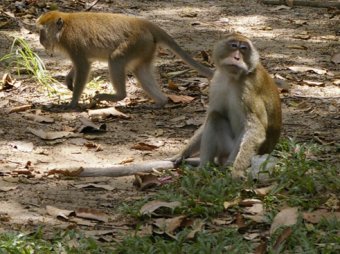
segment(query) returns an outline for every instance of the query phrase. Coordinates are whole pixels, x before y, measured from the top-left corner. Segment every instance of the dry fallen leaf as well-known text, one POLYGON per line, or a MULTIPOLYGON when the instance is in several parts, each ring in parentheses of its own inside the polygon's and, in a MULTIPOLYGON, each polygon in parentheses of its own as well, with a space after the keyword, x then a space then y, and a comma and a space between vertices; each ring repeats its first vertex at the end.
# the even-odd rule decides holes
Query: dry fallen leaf
POLYGON ((223 204, 225 210, 226 210, 231 207, 239 204, 240 200, 241 202, 240 198, 236 198, 235 200, 229 201, 225 201, 223 204))
POLYGON ((158 181, 158 177, 152 174, 136 174, 135 176, 135 180, 133 184, 139 188, 140 190, 144 190, 146 189, 155 187, 160 185, 161 184, 159 180, 158 181))
POLYGON ((194 97, 183 95, 168 94, 167 96, 169 97, 172 102, 177 103, 187 103, 185 104, 189 103, 195 99, 194 97))
POLYGON ((75 217, 71 217, 70 219, 69 217, 69 222, 72 222, 77 224, 78 225, 86 226, 88 227, 92 227, 96 226, 96 224, 98 223, 94 222, 84 219, 75 217))
POLYGON ((115 189, 115 187, 111 185, 98 184, 91 183, 87 184, 78 184, 73 186, 79 189, 93 189, 106 190, 111 191, 115 189))
POLYGON ((13 88, 14 84, 16 80, 11 77, 9 73, 5 73, 2 78, 2 89, 0 90, 5 90, 13 88))
POLYGON ((156 200, 155 201, 151 201, 142 206, 141 210, 140 208, 140 213, 143 215, 150 215, 160 208, 169 208, 172 210, 180 206, 182 204, 178 201, 171 202, 167 202, 156 200))
POLYGON ((327 70, 319 69, 320 68, 315 68, 307 66, 289 66, 288 69, 292 70, 294 72, 305 72, 312 71, 316 73, 316 74, 323 75, 327 73, 327 70))
POLYGON ((9 145, 15 149, 22 152, 26 152, 29 153, 33 151, 34 146, 32 142, 20 141, 14 141, 9 144, 9 145))
POLYGON ((324 82, 316 81, 307 80, 303 80, 303 84, 304 83, 311 86, 324 86, 324 82))
POLYGON ((136 235, 140 237, 149 236, 151 236, 153 233, 153 229, 152 225, 146 224, 148 225, 143 225, 140 227, 139 228, 138 232, 136 232, 136 235))
POLYGON ((171 122, 181 122, 186 120, 186 116, 182 115, 177 117, 176 117, 169 120, 171 122))
POLYGON ((32 105, 21 105, 23 106, 18 106, 13 108, 9 110, 9 113, 13 113, 22 112, 32 108, 32 105))
POLYGON ((97 220, 98 221, 104 222, 108 222, 108 216, 107 214, 96 209, 86 208, 79 208, 75 210, 76 216, 81 218, 97 220))
POLYGON ((82 123, 83 124, 78 130, 79 133, 91 133, 89 134, 97 133, 101 133, 106 132, 106 128, 107 128, 106 124, 100 124, 98 125, 94 123, 90 120, 86 118, 82 117, 79 118, 79 119, 82 123))
POLYGON ((328 199, 324 204, 325 206, 330 208, 332 210, 339 210, 340 206, 340 201, 338 196, 334 194, 330 194, 330 197, 328 199))
POLYGON ((33 134, 45 140, 53 140, 63 138, 77 137, 81 137, 83 135, 81 134, 77 134, 73 132, 65 131, 45 131, 41 129, 35 129, 28 127, 27 130, 33 134))
POLYGON ((261 241, 261 243, 255 248, 254 253, 255 254, 263 254, 267 253, 267 242, 265 241, 261 241))
POLYGON ((331 212, 325 209, 319 209, 312 212, 305 212, 301 215, 303 215, 303 219, 307 221, 308 222, 315 224, 319 223, 319 222, 324 219, 327 220, 337 219, 336 220, 340 221, 340 212, 331 212))
POLYGON ((287 45, 287 48, 291 49, 306 50, 308 49, 306 46, 302 45, 290 44, 292 45, 287 45))
POLYGON ((275 251, 276 254, 277 252, 281 246, 285 241, 292 233, 292 231, 291 227, 287 227, 289 228, 284 229, 280 236, 277 239, 275 243, 273 248, 275 251))
POLYGON ((62 168, 57 168, 48 170, 47 175, 51 175, 56 174, 56 175, 73 176, 79 176, 79 174, 83 172, 83 168, 81 167, 76 167, 72 168, 66 168, 68 169, 62 168))
POLYGON ((270 234, 272 235, 276 230, 277 229, 282 226, 291 226, 295 224, 296 224, 298 216, 298 208, 296 207, 288 207, 290 208, 286 208, 281 211, 274 217, 270 230, 270 234))
POLYGON ((175 71, 166 73, 166 76, 169 78, 173 78, 177 76, 178 76, 190 71, 190 69, 185 69, 187 70, 175 71))
POLYGON ((273 11, 286 10, 290 10, 291 8, 291 7, 284 5, 279 5, 279 6, 271 8, 270 10, 273 11))
POLYGON ((171 90, 178 91, 179 90, 178 86, 173 80, 169 79, 168 82, 168 88, 171 90))
POLYGON ((99 109, 91 110, 88 111, 89 116, 93 117, 97 117, 99 116, 103 118, 105 118, 111 116, 118 117, 126 119, 128 119, 131 117, 119 111, 114 107, 110 107, 110 108, 99 109))
POLYGON ((120 164, 121 165, 130 163, 134 161, 134 158, 130 157, 131 158, 126 158, 122 160, 117 164, 120 164))
POLYGON ((0 192, 6 192, 17 189, 18 186, 0 186, 0 192))
POLYGON ((46 210, 48 214, 56 218, 61 219, 68 220, 68 218, 70 215, 74 215, 74 211, 72 210, 59 209, 59 208, 52 206, 46 206, 46 210))
POLYGON ((273 189, 278 185, 275 184, 265 187, 254 189, 255 194, 256 194, 261 197, 265 196, 273 190, 273 189))
POLYGON ((242 206, 248 206, 246 207, 253 206, 255 204, 263 204, 263 203, 260 199, 250 198, 248 199, 244 199, 239 202, 239 205, 242 206))
POLYGON ((154 150, 158 148, 159 147, 154 145, 148 144, 142 142, 137 144, 136 144, 131 147, 132 149, 144 151, 150 151, 154 150))
POLYGON ((236 216, 235 222, 238 228, 241 229, 246 227, 246 225, 244 217, 241 213, 237 213, 236 216))
POLYGON ((340 64, 340 53, 338 53, 334 54, 331 58, 331 62, 333 62, 335 64, 340 64))
POLYGON ((84 233, 87 237, 92 237, 106 235, 113 235, 111 234, 116 233, 116 230, 112 229, 107 229, 109 230, 85 230, 84 233))
POLYGON ((231 217, 229 218, 220 218, 212 219, 212 222, 213 224, 218 226, 227 225, 231 224, 233 222, 233 218, 231 217))
POLYGON ((202 221, 204 220, 197 219, 196 218, 192 224, 192 229, 189 233, 186 238, 190 240, 194 239, 194 237, 195 237, 197 233, 202 231, 203 227, 206 224, 202 221))
POLYGON ((165 233, 169 235, 173 235, 174 231, 180 227, 183 221, 183 220, 187 217, 183 215, 167 219, 163 218, 155 219, 153 223, 158 229, 157 232, 154 230, 155 232, 161 234, 165 233))
POLYGON ((308 34, 296 34, 292 36, 292 37, 296 39, 307 40, 311 38, 312 37, 308 34))
POLYGON ((33 114, 25 114, 24 117, 27 117, 25 118, 35 121, 33 122, 46 123, 54 123, 55 120, 51 117, 39 115, 33 114))

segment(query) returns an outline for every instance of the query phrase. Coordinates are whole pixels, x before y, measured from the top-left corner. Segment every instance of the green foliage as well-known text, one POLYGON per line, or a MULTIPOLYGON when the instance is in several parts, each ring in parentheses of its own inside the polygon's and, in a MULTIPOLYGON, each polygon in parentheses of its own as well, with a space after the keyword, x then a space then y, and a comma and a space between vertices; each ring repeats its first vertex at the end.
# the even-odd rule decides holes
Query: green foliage
POLYGON ((285 243, 280 246, 278 250, 275 251, 274 248, 275 243, 282 232, 284 228, 278 229, 275 233, 270 239, 268 249, 270 253, 307 253, 316 254, 321 253, 325 254, 338 253, 340 252, 340 237, 339 235, 340 221, 335 219, 331 220, 323 220, 319 223, 315 225, 310 224, 306 224, 300 219, 297 224, 292 227, 292 234, 286 239, 285 243))
POLYGON ((87 253, 112 253, 112 250, 105 248, 101 246, 93 239, 84 237, 84 236, 74 231, 66 231, 57 233, 51 237, 53 238, 48 240, 44 239, 44 234, 42 230, 40 230, 34 234, 28 235, 20 233, 9 233, 0 235, 0 254, 33 254, 66 253, 70 254, 87 253))
POLYGON ((242 240, 242 235, 238 233, 236 229, 231 228, 227 228, 217 232, 209 232, 207 231, 198 233, 194 240, 187 240, 188 231, 183 231, 178 234, 176 239, 167 239, 160 236, 141 237, 135 236, 126 237, 123 242, 119 244, 116 249, 117 253, 131 254, 140 253, 193 253, 197 253, 208 254, 212 253, 216 254, 223 253, 229 253, 233 254, 244 253, 250 253, 252 246, 251 244, 242 240))
POLYGON ((30 46, 24 39, 20 38, 16 38, 13 43, 10 53, 0 58, 0 62, 4 61, 5 62, 9 61, 11 65, 15 66, 19 76, 23 71, 32 75, 39 84, 46 88, 49 93, 56 93, 57 89, 54 86, 54 84, 59 84, 59 82, 50 76, 47 72, 44 64, 40 57, 34 52, 30 46))
POLYGON ((291 140, 280 142, 278 153, 281 158, 280 164, 273 173, 273 178, 277 180, 278 185, 277 189, 272 193, 273 195, 280 194, 276 197, 283 199, 291 206, 300 206, 306 209, 319 207, 328 197, 327 193, 335 193, 340 196, 340 187, 339 170, 333 165, 327 163, 323 163, 317 160, 315 155, 319 153, 321 148, 313 144, 298 144, 291 140))
POLYGON ((180 201, 182 204, 181 210, 177 211, 180 213, 184 213, 189 215, 207 218, 216 215, 224 210, 223 202, 232 200, 240 195, 241 190, 244 188, 245 183, 241 181, 235 181, 228 170, 223 170, 213 167, 197 168, 183 167, 183 175, 179 180, 179 181, 173 184, 165 186, 155 197, 157 199, 169 201, 180 201))

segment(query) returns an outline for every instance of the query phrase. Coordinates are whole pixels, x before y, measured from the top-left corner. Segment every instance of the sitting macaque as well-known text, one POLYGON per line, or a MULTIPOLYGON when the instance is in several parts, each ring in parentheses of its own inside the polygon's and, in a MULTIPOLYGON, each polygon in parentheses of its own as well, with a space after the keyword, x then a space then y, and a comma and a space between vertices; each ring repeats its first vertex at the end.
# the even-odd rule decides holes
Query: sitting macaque
POLYGON ((97 101, 105 100, 108 101, 118 101, 126 98, 126 89, 125 84, 127 71, 131 71, 137 79, 145 91, 154 101, 157 107, 162 107, 167 103, 168 99, 161 91, 157 84, 153 74, 152 63, 158 43, 164 45, 170 49, 178 56, 204 76, 211 79, 213 71, 197 62, 182 49, 178 45, 171 36, 158 26, 144 19, 117 14, 80 12, 76 13, 67 13, 56 11, 52 11, 44 14, 37 19, 37 25, 40 31, 40 42, 46 49, 51 51, 56 50, 63 52, 69 57, 73 65, 66 77, 66 84, 69 89, 73 91, 72 100, 68 107, 73 109, 77 108, 80 97, 87 82, 91 64, 92 61, 97 60, 107 61, 109 69, 110 78, 115 90, 115 94, 98 94, 93 98, 97 101))
POLYGON ((248 38, 238 33, 233 33, 228 35, 216 44, 213 53, 213 58, 216 68, 211 84, 209 94, 209 102, 205 124, 199 128, 182 152, 172 159, 177 164, 196 153, 200 153, 200 167, 204 167, 209 162, 224 166, 232 165, 232 175, 237 178, 244 177, 245 170, 249 167, 253 156, 270 153, 278 141, 282 124, 281 107, 278 89, 274 81, 260 62, 258 52, 248 38))

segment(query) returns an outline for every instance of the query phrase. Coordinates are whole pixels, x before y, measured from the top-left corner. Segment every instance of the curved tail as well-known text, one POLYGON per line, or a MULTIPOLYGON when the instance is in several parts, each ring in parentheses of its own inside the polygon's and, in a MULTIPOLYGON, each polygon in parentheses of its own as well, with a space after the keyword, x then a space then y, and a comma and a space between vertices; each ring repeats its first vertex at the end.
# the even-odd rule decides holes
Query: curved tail
POLYGON ((213 73, 215 72, 209 68, 203 65, 196 61, 186 52, 180 47, 172 37, 161 28, 151 23, 150 24, 151 32, 158 43, 164 44, 186 63, 196 70, 202 75, 208 78, 208 79, 212 79, 213 73))

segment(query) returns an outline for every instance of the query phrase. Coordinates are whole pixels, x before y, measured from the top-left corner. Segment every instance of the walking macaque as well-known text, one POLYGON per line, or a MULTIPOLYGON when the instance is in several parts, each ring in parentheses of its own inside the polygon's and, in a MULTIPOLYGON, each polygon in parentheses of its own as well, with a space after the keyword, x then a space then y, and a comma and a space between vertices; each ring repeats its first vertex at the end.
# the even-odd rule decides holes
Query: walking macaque
POLYGON ((279 138, 282 121, 281 116, 281 109, 279 93, 275 83, 266 70, 260 63, 258 52, 248 38, 238 33, 231 33, 216 44, 213 53, 213 59, 217 69, 211 82, 207 115, 204 125, 200 127, 183 151, 172 159, 177 163, 196 153, 200 152, 200 167, 204 166, 209 162, 216 162, 220 165, 233 165, 232 175, 237 178, 244 176, 245 169, 249 166, 253 155, 269 153, 273 150, 279 138))
POLYGON ((153 75, 152 64, 156 49, 157 44, 163 44, 173 51, 173 52, 201 74, 211 79, 213 75, 213 71, 192 59, 164 30, 152 23, 144 19, 117 14, 81 12, 75 13, 67 13, 56 11, 52 11, 41 15, 37 21, 38 27, 40 31, 40 43, 48 50, 52 51, 55 49, 66 53, 72 61, 73 65, 66 77, 66 84, 69 89, 73 91, 72 101, 69 105, 70 108, 77 108, 81 94, 87 82, 91 61, 98 60, 108 61, 109 73, 115 90, 115 94, 98 94, 93 98, 98 101, 104 100, 111 101, 118 101, 124 99, 126 95, 125 80, 127 71, 131 71, 135 76, 145 91, 155 102, 158 107, 160 107, 167 103, 168 99, 161 91, 153 75))

